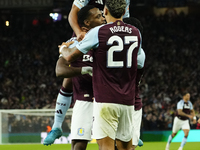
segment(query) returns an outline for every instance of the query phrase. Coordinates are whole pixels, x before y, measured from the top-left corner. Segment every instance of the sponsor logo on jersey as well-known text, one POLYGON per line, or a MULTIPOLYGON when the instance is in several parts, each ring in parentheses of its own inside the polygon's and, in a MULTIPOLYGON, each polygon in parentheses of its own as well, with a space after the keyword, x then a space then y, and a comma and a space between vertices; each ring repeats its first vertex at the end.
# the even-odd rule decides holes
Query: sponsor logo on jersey
POLYGON ((89 55, 85 54, 87 55, 83 55, 83 60, 81 61, 85 62, 88 61, 93 62, 93 57, 89 55))
POLYGON ((190 109, 190 108, 188 104, 184 104, 184 108, 189 109, 190 109))
POLYGON ((78 134, 79 136, 83 136, 84 134, 84 129, 82 128, 78 128, 78 134))

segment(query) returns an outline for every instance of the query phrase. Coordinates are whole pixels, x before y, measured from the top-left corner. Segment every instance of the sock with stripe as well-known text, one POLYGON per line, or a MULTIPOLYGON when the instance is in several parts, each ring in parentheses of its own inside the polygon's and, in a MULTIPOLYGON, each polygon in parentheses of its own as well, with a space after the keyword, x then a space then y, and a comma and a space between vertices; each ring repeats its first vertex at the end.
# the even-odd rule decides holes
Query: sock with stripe
POLYGON ((72 98, 72 92, 68 90, 67 90, 63 87, 62 87, 59 92, 56 103, 55 113, 54 118, 54 123, 52 127, 53 128, 60 128, 61 130, 62 124, 63 122, 67 111, 69 108, 71 104, 72 98))

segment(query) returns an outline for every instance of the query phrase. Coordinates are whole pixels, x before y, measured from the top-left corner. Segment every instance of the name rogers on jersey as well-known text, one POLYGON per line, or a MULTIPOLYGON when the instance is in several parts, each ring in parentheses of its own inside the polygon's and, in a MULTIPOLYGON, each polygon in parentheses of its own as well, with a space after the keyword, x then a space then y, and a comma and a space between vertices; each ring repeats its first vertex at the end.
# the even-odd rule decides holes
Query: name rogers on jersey
POLYGON ((109 28, 112 33, 117 32, 125 32, 132 33, 132 28, 127 27, 123 26, 113 26, 115 27, 111 27, 109 28))

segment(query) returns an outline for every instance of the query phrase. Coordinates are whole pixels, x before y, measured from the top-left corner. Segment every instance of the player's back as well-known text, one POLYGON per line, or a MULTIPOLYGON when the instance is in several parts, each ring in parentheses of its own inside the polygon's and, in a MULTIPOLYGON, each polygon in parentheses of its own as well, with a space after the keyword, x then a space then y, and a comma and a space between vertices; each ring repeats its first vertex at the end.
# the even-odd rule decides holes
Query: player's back
POLYGON ((137 56, 138 50, 140 46, 140 34, 137 28, 131 25, 125 24, 121 21, 116 21, 116 22, 105 25, 99 28, 98 36, 99 44, 98 48, 96 49, 94 54, 93 75, 93 81, 95 100, 98 102, 116 103, 128 105, 134 105, 135 92, 135 82, 137 70, 137 56))

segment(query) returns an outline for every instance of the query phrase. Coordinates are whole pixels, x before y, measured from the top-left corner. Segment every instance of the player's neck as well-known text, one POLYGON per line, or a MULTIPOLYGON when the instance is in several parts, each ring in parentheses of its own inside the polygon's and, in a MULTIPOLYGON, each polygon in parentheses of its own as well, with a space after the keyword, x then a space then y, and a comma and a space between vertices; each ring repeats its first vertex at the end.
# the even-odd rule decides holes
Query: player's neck
POLYGON ((122 17, 120 18, 115 18, 111 16, 110 16, 106 18, 107 23, 116 22, 118 20, 122 21, 122 17))
POLYGON ((86 32, 87 33, 90 29, 91 28, 85 27, 81 27, 82 32, 86 32))

